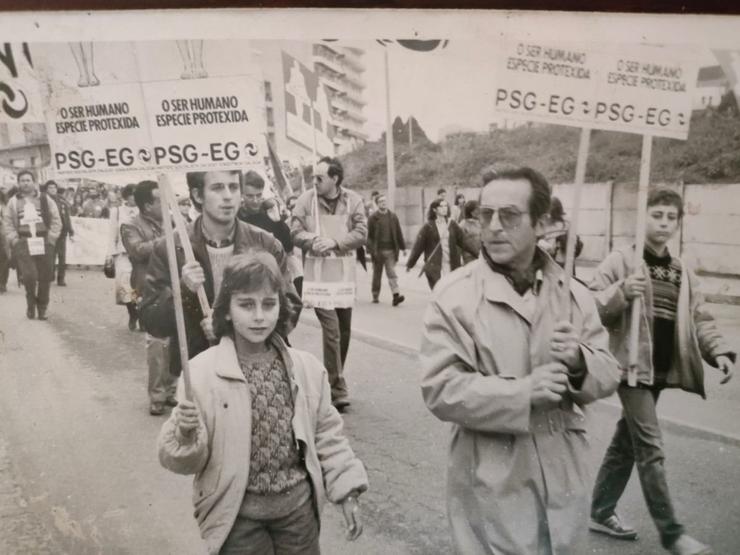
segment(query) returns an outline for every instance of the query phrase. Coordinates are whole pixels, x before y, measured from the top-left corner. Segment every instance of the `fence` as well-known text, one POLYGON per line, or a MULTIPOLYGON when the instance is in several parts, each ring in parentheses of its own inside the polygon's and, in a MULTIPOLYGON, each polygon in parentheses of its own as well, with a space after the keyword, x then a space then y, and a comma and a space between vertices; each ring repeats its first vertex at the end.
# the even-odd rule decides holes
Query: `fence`
MULTIPOLYGON (((678 232, 669 245, 671 252, 680 255, 694 266, 702 277, 702 288, 710 300, 740 304, 740 184, 665 184, 680 193, 684 199, 685 214, 678 232)), ((578 260, 581 265, 597 265, 612 249, 633 242, 636 222, 637 184, 608 182, 584 184, 578 228, 585 247, 578 260)), ((407 187, 397 189, 395 201, 396 212, 401 222, 407 244, 411 244, 426 218, 426 208, 436 196, 436 188, 407 187)), ((553 195, 559 196, 568 214, 572 201, 571 184, 558 184, 553 187, 553 195)), ((466 188, 457 190, 468 199, 478 198, 479 188, 466 188)), ((453 190, 448 190, 448 201, 453 202, 453 190)))

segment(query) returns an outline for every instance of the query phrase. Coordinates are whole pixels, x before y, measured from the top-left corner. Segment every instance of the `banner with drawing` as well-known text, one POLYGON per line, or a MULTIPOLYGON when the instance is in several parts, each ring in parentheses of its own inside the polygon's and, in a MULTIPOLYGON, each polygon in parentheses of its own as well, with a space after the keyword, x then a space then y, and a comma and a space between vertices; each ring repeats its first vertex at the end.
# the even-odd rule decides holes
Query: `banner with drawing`
POLYGON ((73 239, 67 238, 67 263, 71 265, 81 265, 90 266, 103 265, 107 254, 108 247, 110 222, 108 219, 71 217, 72 225, 75 233, 73 239))
POLYGON ((44 104, 53 173, 59 177, 83 176, 102 173, 207 170, 211 168, 236 169, 263 164, 266 157, 264 102, 260 66, 254 62, 252 49, 247 41, 239 41, 236 49, 231 41, 174 40, 138 42, 86 42, 34 44, 32 50, 44 104))
MULTIPOLYGON (((303 298, 304 307, 329 309, 353 307, 356 295, 356 264, 355 253, 344 256, 333 253, 323 257, 319 256, 306 255, 304 265, 303 298)), ((320 232, 321 236, 338 239, 347 234, 346 216, 320 215, 320 232)))

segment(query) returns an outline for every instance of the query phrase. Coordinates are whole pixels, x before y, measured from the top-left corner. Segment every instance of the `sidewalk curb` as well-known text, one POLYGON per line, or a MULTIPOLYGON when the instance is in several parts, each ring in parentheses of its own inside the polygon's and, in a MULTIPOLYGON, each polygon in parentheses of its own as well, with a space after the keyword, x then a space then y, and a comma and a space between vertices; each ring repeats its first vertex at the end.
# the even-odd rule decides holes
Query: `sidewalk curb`
MULTIPOLYGON (((711 428, 696 425, 673 418, 661 417, 660 421, 663 431, 698 439, 718 442, 727 445, 740 448, 740 436, 711 428)), ((417 357, 420 349, 387 339, 366 331, 354 328, 352 332, 352 337, 367 344, 381 349, 398 353, 413 358, 417 357)), ((621 405, 604 399, 597 401, 597 406, 613 413, 617 416, 621 413, 621 405)), ((302 323, 320 330, 320 322, 308 321, 303 320, 302 323)))

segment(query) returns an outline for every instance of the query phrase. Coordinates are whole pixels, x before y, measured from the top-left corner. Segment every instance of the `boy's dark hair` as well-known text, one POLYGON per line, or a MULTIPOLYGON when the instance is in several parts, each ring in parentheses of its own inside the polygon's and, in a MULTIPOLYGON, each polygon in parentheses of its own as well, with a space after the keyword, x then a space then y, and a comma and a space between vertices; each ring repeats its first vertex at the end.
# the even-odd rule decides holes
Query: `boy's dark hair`
POLYGON ((549 184, 544 176, 535 170, 529 167, 520 167, 506 165, 502 166, 495 166, 484 171, 482 178, 481 196, 486 185, 493 181, 505 179, 512 180, 524 179, 530 182, 531 187, 531 191, 528 203, 529 212, 532 225, 534 226, 541 217, 549 212, 551 200, 551 189, 549 184))
POLYGON ((285 337, 293 310, 293 307, 286 295, 286 285, 277 263, 273 255, 264 250, 250 249, 247 253, 235 255, 230 259, 225 269, 221 286, 213 310, 213 328, 217 339, 227 335, 233 338, 234 330, 232 321, 226 318, 229 314, 231 298, 233 294, 241 292, 252 292, 264 286, 272 288, 278 295, 280 305, 278 321, 273 332, 285 337))
POLYGON ((317 163, 326 163, 328 166, 327 173, 329 177, 338 177, 337 182, 337 186, 341 185, 343 181, 343 168, 339 160, 335 158, 329 157, 322 157, 317 163))
POLYGON ((16 176, 17 181, 19 181, 22 176, 25 175, 29 175, 35 183, 36 181, 36 177, 33 171, 32 171, 28 169, 24 169, 19 172, 16 176))
POLYGON ((40 192, 45 193, 47 192, 49 186, 53 185, 57 187, 57 193, 59 193, 59 187, 55 180, 48 180, 43 184, 39 186, 39 188, 40 192))
POLYGON ((683 198, 675 191, 666 187, 659 186, 649 191, 647 205, 648 208, 658 205, 673 206, 677 208, 678 212, 678 218, 681 219, 683 215, 683 198))
POLYGON ((375 190, 373 190, 370 196, 373 200, 380 196, 380 195, 379 191, 375 190))
POLYGON ((443 188, 439 188, 441 189, 438 189, 436 194, 439 195, 446 195, 446 190, 443 188))
POLYGON ((565 214, 563 205, 559 198, 555 196, 551 196, 551 203, 550 207, 549 214, 551 221, 563 222, 565 214))
POLYGON ((263 190, 265 186, 265 182, 262 176, 253 170, 249 170, 243 175, 242 182, 242 187, 249 186, 261 190, 263 190))
POLYGON ((135 188, 134 195, 135 202, 140 211, 143 211, 146 204, 150 204, 154 202, 152 191, 158 188, 158 183, 150 180, 146 180, 138 183, 135 188))
MULTIPOLYGON (((202 197, 203 191, 206 172, 186 172, 186 180, 188 187, 191 200, 194 207, 200 212, 202 209, 202 204, 194 197, 194 190, 199 190, 202 197)), ((226 170, 225 173, 238 174, 240 185, 241 183, 241 173, 237 170, 226 170)))
POLYGON ((134 184, 128 184, 123 187, 123 188, 121 192, 121 198, 125 200, 135 193, 136 185, 134 184))

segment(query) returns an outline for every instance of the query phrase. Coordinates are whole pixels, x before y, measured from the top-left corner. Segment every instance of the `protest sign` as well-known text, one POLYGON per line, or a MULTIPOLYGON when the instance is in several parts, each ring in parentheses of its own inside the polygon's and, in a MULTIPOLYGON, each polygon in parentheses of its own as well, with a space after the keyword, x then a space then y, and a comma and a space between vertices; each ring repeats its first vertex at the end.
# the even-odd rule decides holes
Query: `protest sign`
POLYGON ((6 123, 11 122, 23 123, 43 121, 43 109, 37 80, 33 66, 33 61, 28 43, 11 43, 7 42, 0 45, 0 122, 6 123))
POLYGON ((604 46, 563 43, 556 45, 529 41, 503 43, 504 53, 498 59, 497 74, 499 81, 493 101, 496 113, 539 122, 686 139, 689 131, 692 95, 696 85, 697 65, 685 52, 659 47, 614 45, 604 46))
MULTIPOLYGON (((181 171, 240 168, 263 163, 267 155, 260 74, 253 68, 231 67, 231 75, 218 66, 218 75, 209 75, 202 41, 158 41, 160 42, 76 43, 33 45, 34 56, 38 57, 46 107, 46 117, 52 156, 52 169, 58 177, 66 177, 118 172, 181 171)), ((207 43, 212 57, 229 48, 229 43, 215 41, 207 43)), ((239 45, 245 58, 250 60, 251 50, 248 42, 242 40, 239 45)))
POLYGON ((102 265, 108 253, 109 228, 110 224, 109 219, 72 217, 71 222, 75 233, 73 239, 67 238, 67 263, 71 265, 102 265))
MULTIPOLYGON (((327 256, 319 256, 307 255, 305 259, 303 289, 302 293, 304 307, 329 309, 340 308, 351 308, 354 304, 356 293, 356 271, 355 254, 353 252, 345 256, 338 255, 334 252, 327 256)), ((347 234, 347 216, 321 215, 319 219, 321 236, 335 239, 339 239, 347 234)))

